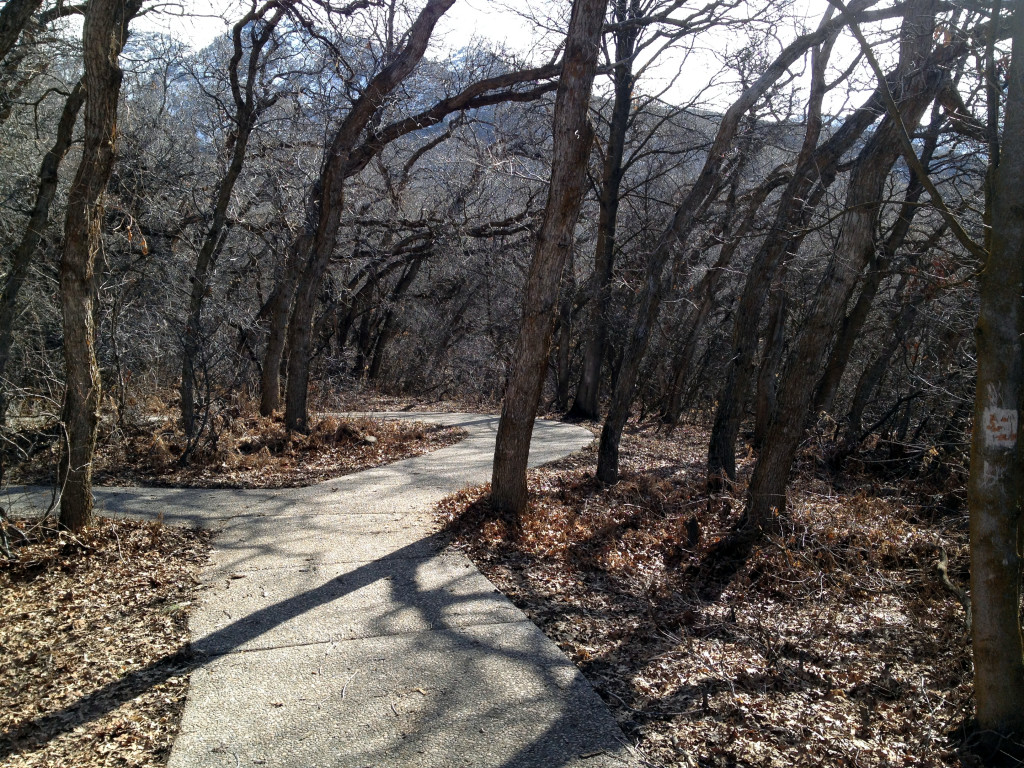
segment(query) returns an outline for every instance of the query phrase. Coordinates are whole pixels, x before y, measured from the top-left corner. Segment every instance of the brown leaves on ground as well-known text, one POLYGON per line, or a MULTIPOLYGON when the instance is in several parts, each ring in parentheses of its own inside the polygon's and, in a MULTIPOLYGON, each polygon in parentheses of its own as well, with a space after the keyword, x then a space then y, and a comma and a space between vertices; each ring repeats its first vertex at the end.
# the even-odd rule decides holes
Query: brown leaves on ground
MULTIPOLYGON (((104 425, 95 460, 94 480, 97 485, 148 485, 217 488, 276 488, 304 486, 411 457, 455 443, 465 435, 464 430, 416 422, 362 418, 325 418, 316 423, 309 435, 287 431, 279 420, 248 414, 225 420, 218 428, 215 440, 205 439, 198 444, 183 466, 181 458, 188 447, 175 417, 167 416, 133 428, 104 425)), ((11 468, 7 481, 14 483, 52 483, 58 448, 57 439, 31 441, 24 435, 21 443, 39 446, 11 468)))
MULTIPOLYGON (((17 524, 32 541, 12 548, 14 561, 0 561, 0 650, 0 765, 12 768, 34 766, 154 766, 165 765, 185 700, 188 669, 186 616, 194 598, 197 574, 209 551, 209 533, 128 520, 100 520, 93 528, 77 536, 22 521, 17 524)), ((9 528, 11 541, 22 542, 9 528)))
POLYGON ((939 546, 949 551, 951 577, 963 586, 967 575, 966 513, 875 479, 859 478, 847 491, 805 471, 791 489, 791 515, 779 532, 764 539, 723 585, 714 550, 742 513, 742 494, 709 496, 703 485, 706 434, 690 428, 676 439, 626 435, 623 446, 623 480, 604 488, 594 478, 594 451, 532 473, 530 510, 519 523, 495 517, 481 488, 451 497, 441 504, 440 516, 455 539, 490 578, 577 662, 651 761, 664 766, 939 766, 958 761, 959 728, 971 710, 970 658, 961 606, 941 585, 935 566, 939 546))

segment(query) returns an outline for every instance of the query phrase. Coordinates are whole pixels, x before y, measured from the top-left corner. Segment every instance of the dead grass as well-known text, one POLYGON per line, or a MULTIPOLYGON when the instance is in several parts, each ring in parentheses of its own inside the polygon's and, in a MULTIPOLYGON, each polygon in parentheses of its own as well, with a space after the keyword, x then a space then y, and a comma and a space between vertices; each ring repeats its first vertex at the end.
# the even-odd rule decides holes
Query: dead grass
POLYGON ((14 547, 14 560, 0 562, 0 647, 4 656, 0 669, 0 764, 6 768, 37 766, 160 766, 166 763, 185 699, 188 669, 186 616, 194 600, 197 574, 209 551, 209 534, 148 522, 102 520, 79 537, 21 520, 17 526, 30 534, 30 543, 14 547))
POLYGON ((973 763, 959 748, 972 697, 970 656, 961 606, 942 587, 935 566, 940 546, 949 553, 951 577, 963 586, 967 577, 967 514, 948 501, 958 493, 919 485, 914 491, 875 476, 838 479, 815 475, 806 463, 791 490, 792 513, 782 532, 764 539, 726 585, 718 582, 714 549, 742 512, 742 492, 709 496, 702 485, 706 434, 691 427, 673 439, 633 434, 624 439, 622 482, 603 488, 593 479, 594 451, 532 473, 530 510, 519 525, 493 515, 482 487, 448 498, 438 514, 459 547, 576 661, 654 766, 940 766, 973 763))

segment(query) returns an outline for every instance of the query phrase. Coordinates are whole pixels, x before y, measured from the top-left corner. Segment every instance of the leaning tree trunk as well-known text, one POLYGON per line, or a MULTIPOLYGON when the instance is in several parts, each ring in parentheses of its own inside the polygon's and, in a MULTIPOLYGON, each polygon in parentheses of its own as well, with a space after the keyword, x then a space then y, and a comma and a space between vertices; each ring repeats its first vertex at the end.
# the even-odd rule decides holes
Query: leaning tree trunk
POLYGON ((915 128, 941 85, 947 65, 963 50, 955 45, 938 49, 930 61, 927 57, 931 48, 937 0, 916 0, 907 6, 898 72, 898 121, 888 114, 858 156, 851 175, 835 255, 819 285, 818 295, 790 356, 779 389, 777 413, 767 431, 764 448, 759 457, 749 486, 747 506, 741 525, 741 538, 750 542, 785 510, 785 489, 827 350, 837 331, 854 286, 873 253, 875 228, 881 210, 885 182, 902 149, 900 133, 915 128))
MULTIPOLYGON (((647 260, 644 282, 637 303, 634 320, 619 369, 609 410, 600 437, 597 476, 604 483, 615 483, 618 478, 619 444, 632 402, 640 365, 660 312, 662 274, 665 267, 679 245, 689 237, 697 221, 697 216, 720 191, 724 164, 731 151, 742 118, 807 50, 831 38, 844 25, 826 17, 816 31, 801 36, 780 52, 755 82, 748 86, 724 114, 701 171, 647 260)), ((856 10, 863 10, 865 3, 856 3, 856 10)))
MULTIPOLYGON (((843 321, 841 331, 829 356, 829 360, 814 397, 814 411, 831 411, 837 393, 855 344, 867 319, 882 280, 894 257, 905 241, 917 212, 922 208, 918 203, 925 187, 913 172, 901 210, 882 248, 878 250, 863 283, 860 294, 853 308, 843 321)), ((927 169, 934 153, 943 123, 938 102, 934 106, 921 157, 922 166, 927 169)))
POLYGON ((62 416, 66 432, 66 440, 59 466, 58 479, 61 490, 60 525, 76 532, 91 523, 93 512, 91 478, 100 407, 101 381, 95 353, 95 327, 94 308, 97 290, 94 269, 102 232, 103 216, 102 196, 112 171, 118 100, 122 75, 118 60, 126 35, 127 23, 138 10, 141 0, 90 0, 85 15, 83 34, 84 81, 88 97, 85 105, 84 144, 77 174, 70 190, 64 230, 64 242, 60 271, 60 282, 64 332, 64 358, 66 370, 66 386, 62 416))
POLYGON ((32 16, 42 4, 42 0, 8 0, 0 13, 0 61, 4 58, 14 46, 24 28, 29 22, 32 16))
POLYGON ((822 147, 818 147, 822 124, 822 104, 826 90, 826 70, 835 39, 834 35, 812 51, 812 75, 805 133, 795 164, 796 168, 778 205, 774 225, 754 257, 735 311, 732 339, 732 349, 718 396, 718 405, 709 441, 707 479, 710 487, 716 487, 726 478, 734 480, 736 476, 735 457, 736 445, 754 372, 754 361, 757 350, 760 317, 775 275, 798 249, 808 231, 807 225, 826 188, 835 177, 835 167, 844 152, 860 134, 856 127, 869 124, 863 115, 863 108, 847 119, 843 127, 822 147))
POLYGON ((5 377, 14 336, 13 332, 17 309, 17 299, 26 278, 33 257, 43 238, 49 217, 50 209, 58 187, 60 166, 72 143, 73 133, 79 112, 85 100, 84 86, 80 80, 75 86, 66 100, 58 126, 54 143, 42 160, 35 202, 23 235, 14 252, 0 294, 0 424, 5 423, 8 399, 5 377))
POLYGON ((991 183, 992 227, 988 259, 978 277, 980 308, 976 331, 978 366, 969 480, 972 628, 977 724, 981 731, 1020 739, 1024 734, 1024 658, 1020 618, 1022 560, 1021 547, 1024 542, 1022 451, 1017 435, 1024 398, 1024 305, 1024 211, 1020 204, 1024 189, 1024 12, 1013 9, 1013 52, 1007 97, 1003 143, 991 183))
POLYGON ((594 132, 587 115, 597 64, 600 35, 608 0, 575 0, 567 34, 562 74, 557 90, 553 126, 553 161, 546 210, 528 275, 523 303, 521 326, 499 424, 493 465, 491 498, 498 511, 518 516, 525 511, 527 500, 526 470, 534 421, 547 369, 555 306, 565 261, 572 247, 575 226, 585 187, 585 171, 594 132))
POLYGON ((686 329, 682 349, 673 362, 672 381, 663 411, 662 421, 673 427, 678 424, 682 414, 686 381, 689 375, 699 338, 705 322, 714 306, 720 279, 726 274, 739 246, 753 228, 757 214, 770 193, 779 186, 788 182, 785 173, 773 173, 757 188, 747 196, 748 202, 744 217, 734 231, 729 232, 715 263, 704 275, 695 292, 698 304, 690 309, 681 325, 686 329))
POLYGON ((291 312, 287 325, 288 354, 285 411, 285 425, 289 430, 306 431, 308 427, 308 389, 312 316, 318 291, 334 250, 340 226, 346 180, 367 163, 372 155, 356 158, 361 136, 391 92, 410 75, 422 59, 436 24, 456 0, 428 0, 408 31, 403 46, 380 72, 372 78, 337 129, 328 148, 319 180, 310 198, 305 232, 299 241, 304 245, 297 250, 302 268, 297 280, 291 312))
MULTIPOLYGON (((636 24, 622 27, 616 33, 616 65, 613 72, 614 94, 607 149, 603 165, 599 200, 599 213, 595 252, 594 284, 585 336, 583 359, 575 397, 569 414, 569 418, 595 420, 599 417, 599 399, 602 366, 607 352, 608 312, 613 272, 618 212, 623 175, 623 157, 632 106, 634 79, 632 71, 634 50, 640 26, 636 24)), ((635 0, 614 0, 615 20, 621 23, 640 15, 639 3, 635 0)))

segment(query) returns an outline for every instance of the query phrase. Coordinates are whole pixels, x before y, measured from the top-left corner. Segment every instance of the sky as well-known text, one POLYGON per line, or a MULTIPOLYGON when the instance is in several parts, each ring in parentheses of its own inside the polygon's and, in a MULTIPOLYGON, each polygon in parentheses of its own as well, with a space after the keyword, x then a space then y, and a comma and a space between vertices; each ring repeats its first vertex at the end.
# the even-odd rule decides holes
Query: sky
MULTIPOLYGON (((537 30, 520 15, 508 9, 513 7, 527 13, 532 7, 542 10, 551 6, 553 0, 458 0, 437 25, 432 42, 434 56, 457 50, 480 38, 504 45, 511 50, 527 51, 533 49, 538 36, 537 30)), ((722 86, 706 92, 701 91, 721 69, 719 55, 743 41, 743 37, 733 33, 728 37, 706 37, 697 41, 699 48, 691 53, 685 61, 684 77, 679 76, 684 63, 681 55, 665 55, 659 65, 648 72, 638 87, 638 93, 661 95, 665 100, 681 105, 699 94, 699 104, 711 108, 725 108, 734 96, 734 89, 722 86)), ((196 50, 205 47, 217 36, 226 32, 248 4, 242 0, 170 0, 162 12, 151 14, 137 21, 137 28, 168 33, 181 40, 188 40, 196 50), (187 17, 181 9, 190 9, 187 17)), ((806 28, 815 28, 828 4, 828 0, 794 0, 791 12, 806 28)), ((835 93, 826 106, 826 111, 840 112, 844 108, 835 93)), ((797 32, 794 28, 779 32, 790 40, 797 32)), ((423 4, 415 0, 409 4, 415 9, 423 4)), ((850 39, 846 44, 856 46, 850 39)))
MULTIPOLYGON (((456 49, 464 46, 475 37, 483 37, 516 49, 528 49, 531 43, 532 31, 519 16, 505 8, 506 3, 501 0, 458 0, 445 15, 435 31, 435 37, 447 47, 456 49)), ((231 25, 241 14, 243 4, 235 0, 201 0, 193 3, 187 1, 177 6, 171 5, 163 6, 160 12, 150 14, 136 22, 136 28, 173 34, 177 38, 190 41, 193 48, 202 49, 219 35, 228 31, 231 25), (190 6, 189 16, 185 16, 178 8, 190 6)), ((519 6, 528 6, 530 0, 519 0, 519 6)))

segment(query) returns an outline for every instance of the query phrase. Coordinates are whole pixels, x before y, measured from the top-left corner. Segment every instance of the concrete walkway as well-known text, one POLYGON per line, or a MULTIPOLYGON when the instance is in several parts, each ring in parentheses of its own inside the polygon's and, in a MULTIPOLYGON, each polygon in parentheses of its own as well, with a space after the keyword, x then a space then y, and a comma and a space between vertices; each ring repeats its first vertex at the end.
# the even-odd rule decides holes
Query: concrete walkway
MULTIPOLYGON (((489 480, 497 418, 475 414, 380 414, 459 426, 469 433, 461 443, 418 457, 301 489, 242 491, 132 488, 96 490, 99 503, 108 512, 200 525, 216 530, 211 561, 202 574, 205 591, 190 623, 194 651, 209 659, 193 673, 182 725, 170 759, 170 768, 284 766, 291 768, 449 768, 609 768, 633 765, 618 727, 588 683, 563 654, 460 553, 443 550, 431 532, 430 509, 446 494, 489 480)), ((585 430, 560 423, 537 421, 531 452, 531 466, 551 461, 589 444, 593 437, 585 430)))

